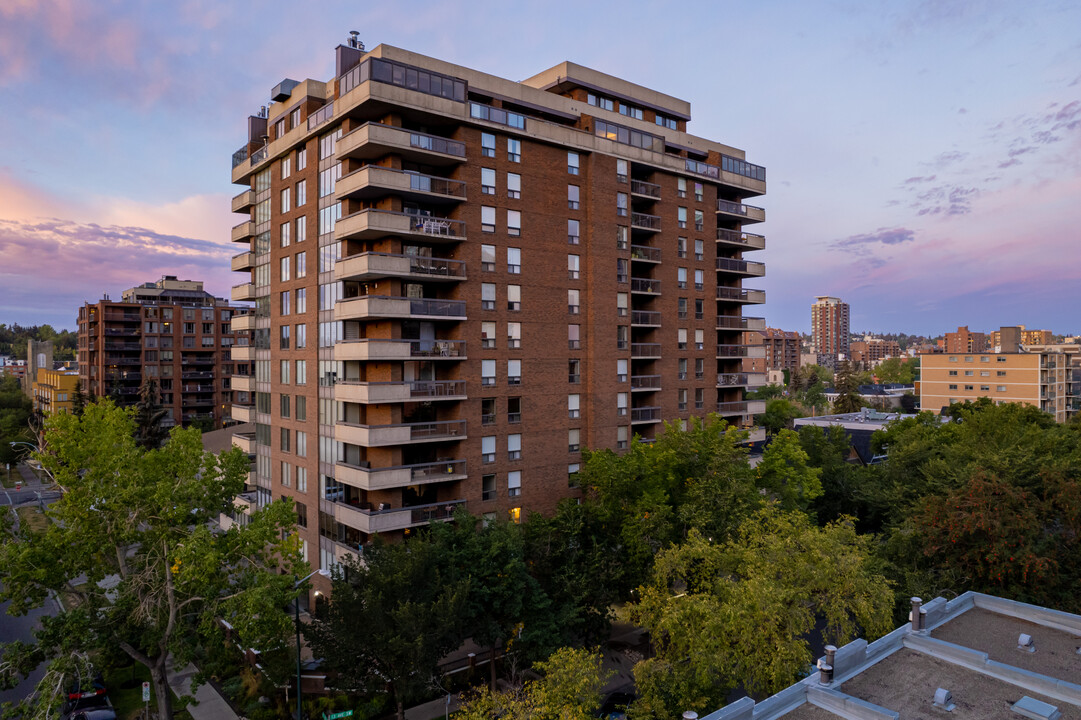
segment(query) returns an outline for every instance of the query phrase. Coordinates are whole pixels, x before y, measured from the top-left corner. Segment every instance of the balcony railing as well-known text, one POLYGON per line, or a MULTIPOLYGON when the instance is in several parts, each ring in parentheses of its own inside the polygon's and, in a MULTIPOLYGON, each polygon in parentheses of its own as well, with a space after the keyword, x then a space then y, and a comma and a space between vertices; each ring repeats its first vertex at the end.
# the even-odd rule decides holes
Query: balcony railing
POLYGON ((367 228, 388 234, 396 232, 412 232, 435 237, 464 237, 466 229, 464 222, 448 218, 371 208, 344 217, 337 221, 337 227, 343 237, 349 236, 351 232, 348 228, 350 221, 366 220, 367 228))
POLYGON ((631 260, 641 260, 655 262, 661 262, 661 252, 660 248, 655 248, 647 246, 635 245, 631 245, 631 260))
POLYGON ((436 194, 461 199, 466 198, 466 182, 431 175, 374 165, 367 165, 337 180, 336 192, 339 196, 348 195, 366 186, 374 186, 436 194))
POLYGON ((631 353, 632 357, 645 358, 657 358, 661 357, 661 343, 631 343, 631 353))
POLYGON ((661 408, 658 406, 651 406, 647 407, 631 408, 631 423, 648 422, 658 422, 661 418, 661 408))
MULTIPOLYGON (((392 359, 401 355, 418 358, 464 358, 466 354, 466 342, 459 340, 447 340, 431 339, 427 340, 411 339, 396 339, 362 338, 341 341, 338 346, 357 346, 366 344, 369 348, 376 347, 382 347, 388 349, 387 358, 392 359)), ((374 360, 382 357, 377 349, 373 353, 370 349, 369 353, 374 360)))
POLYGON ((244 162, 248 159, 248 145, 246 144, 232 154, 232 168, 235 168, 244 162))
POLYGON ((718 316, 716 322, 716 328, 719 330, 756 330, 765 328, 765 319, 758 317, 736 316, 718 316))
POLYGON ((632 375, 630 381, 632 390, 660 390, 661 386, 662 375, 632 375))
POLYGON ((367 393, 354 399, 354 393, 342 393, 343 397, 336 398, 348 401, 357 401, 365 399, 369 402, 389 402, 418 399, 437 400, 443 398, 453 398, 466 396, 466 380, 419 380, 396 382, 372 382, 340 380, 336 383, 337 387, 348 388, 352 387, 367 393))
POLYGON ((660 230, 660 217, 658 216, 643 213, 631 212, 631 223, 632 227, 656 231, 660 230))
POLYGON ((634 292, 652 294, 660 294, 660 281, 647 278, 637 278, 631 277, 631 291, 634 292))
POLYGON ((755 357, 755 354, 748 351, 753 347, 762 347, 760 346, 732 345, 725 344, 718 344, 716 347, 716 357, 721 358, 734 358, 755 357))
POLYGON ((631 313, 631 324, 637 326, 661 326, 662 313, 657 311, 647 311, 633 310, 631 313))
POLYGON ((729 300, 748 303, 761 303, 765 302, 765 292, 761 290, 718 286, 716 296, 718 300, 729 300))
POLYGON ((716 412, 723 415, 745 415, 760 414, 765 412, 765 401, 735 401, 733 402, 719 402, 716 407, 716 412))
POLYGON ((465 302, 460 300, 452 300, 387 296, 364 295, 340 300, 336 308, 347 316, 354 307, 363 306, 362 312, 368 316, 388 316, 406 314, 411 317, 416 316, 443 317, 465 317, 465 302))
POLYGON ((311 131, 330 120, 333 115, 334 109, 334 102, 330 101, 320 108, 314 113, 307 118, 307 130, 311 131))
POLYGON ((717 240, 719 241, 742 245, 755 249, 763 249, 765 246, 765 237, 761 235, 722 228, 718 228, 717 233, 717 240))
POLYGON ((759 207, 720 199, 717 200, 717 211, 722 212, 746 216, 755 212, 755 211, 764 212, 764 209, 759 207))
POLYGON ((717 375, 717 387, 736 387, 759 386, 765 384, 765 373, 721 373, 717 375))
POLYGON ((631 179, 631 191, 633 194, 647 196, 653 198, 660 198, 661 192, 661 187, 660 185, 644 181, 631 179))
POLYGON ((744 273, 756 276, 763 276, 765 273, 765 264, 760 262, 748 261, 739 259, 725 258, 718 257, 716 261, 717 270, 744 273))

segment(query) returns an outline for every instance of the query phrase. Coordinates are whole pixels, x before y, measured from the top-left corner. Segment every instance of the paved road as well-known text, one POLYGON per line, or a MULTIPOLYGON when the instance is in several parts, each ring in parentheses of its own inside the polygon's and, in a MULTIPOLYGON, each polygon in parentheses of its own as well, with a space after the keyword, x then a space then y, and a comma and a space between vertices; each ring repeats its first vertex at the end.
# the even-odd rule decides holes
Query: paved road
MULTIPOLYGON (((0 603, 0 642, 11 642, 17 640, 32 641, 32 630, 40 627, 40 618, 44 616, 55 616, 59 611, 55 601, 50 598, 42 607, 34 610, 24 616, 12 616, 7 614, 8 603, 0 603)), ((27 696, 44 674, 44 669, 40 667, 14 689, 0 692, 0 703, 8 701, 18 701, 27 696)))

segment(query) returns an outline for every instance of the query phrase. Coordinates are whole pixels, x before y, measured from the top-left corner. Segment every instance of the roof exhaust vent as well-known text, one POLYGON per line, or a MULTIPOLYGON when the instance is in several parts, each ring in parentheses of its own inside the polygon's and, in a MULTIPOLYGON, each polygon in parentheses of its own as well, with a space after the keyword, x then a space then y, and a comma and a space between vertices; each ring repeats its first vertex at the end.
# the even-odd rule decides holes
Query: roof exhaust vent
POLYGON ((922 599, 918 597, 909 598, 911 603, 910 622, 910 627, 912 632, 919 632, 924 630, 926 617, 926 610, 922 609, 922 599))
POLYGON ((1011 706, 1011 710, 1025 717, 1035 720, 1058 720, 1063 715, 1056 707, 1051 705, 1024 695, 1022 698, 1011 706))
POLYGON ((682 715, 682 720, 698 720, 698 715, 695 711, 687 710, 682 715))
POLYGON ((951 692, 942 688, 938 688, 935 692, 933 702, 933 707, 949 712, 952 712, 956 706, 951 702, 952 696, 951 692))
POLYGON ((362 52, 365 52, 365 48, 363 42, 359 40, 359 32, 354 30, 349 32, 350 37, 347 42, 348 43, 348 47, 356 49, 362 52))
POLYGON ((1021 633, 1018 638, 1018 649, 1027 652, 1032 653, 1036 652, 1033 639, 1029 634, 1021 633))

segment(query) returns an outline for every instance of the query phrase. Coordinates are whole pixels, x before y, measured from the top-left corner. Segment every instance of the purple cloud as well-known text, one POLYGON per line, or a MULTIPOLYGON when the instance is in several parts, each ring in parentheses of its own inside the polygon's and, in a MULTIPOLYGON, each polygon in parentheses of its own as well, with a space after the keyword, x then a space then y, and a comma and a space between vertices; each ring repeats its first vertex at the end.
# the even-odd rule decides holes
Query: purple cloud
POLYGON ((830 245, 830 249, 852 252, 861 256, 868 256, 873 246, 893 246, 915 241, 915 231, 905 228, 879 228, 875 232, 855 235, 833 241, 830 245))

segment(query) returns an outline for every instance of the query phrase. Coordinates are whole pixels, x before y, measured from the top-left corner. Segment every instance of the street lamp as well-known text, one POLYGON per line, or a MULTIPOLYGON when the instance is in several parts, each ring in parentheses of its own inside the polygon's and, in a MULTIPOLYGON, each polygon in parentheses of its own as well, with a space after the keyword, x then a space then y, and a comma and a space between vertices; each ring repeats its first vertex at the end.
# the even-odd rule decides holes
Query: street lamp
MULTIPOLYGON (((302 720, 301 691, 301 638, 299 608, 299 594, 294 602, 295 612, 295 625, 297 648, 297 682, 296 695, 297 701, 296 720, 302 720)), ((329 572, 324 569, 319 569, 311 573, 305 577, 296 581, 293 589, 297 590, 308 580, 317 574, 325 577, 329 577, 329 572)))

